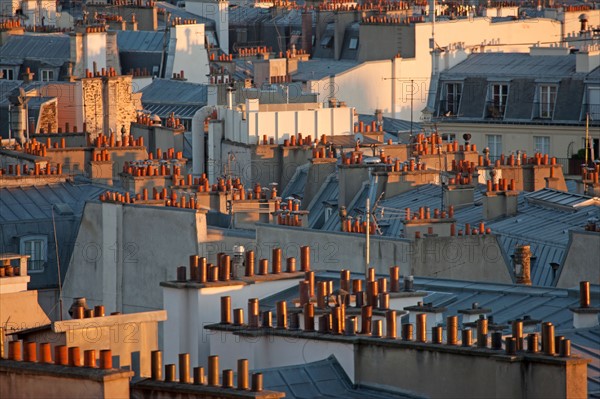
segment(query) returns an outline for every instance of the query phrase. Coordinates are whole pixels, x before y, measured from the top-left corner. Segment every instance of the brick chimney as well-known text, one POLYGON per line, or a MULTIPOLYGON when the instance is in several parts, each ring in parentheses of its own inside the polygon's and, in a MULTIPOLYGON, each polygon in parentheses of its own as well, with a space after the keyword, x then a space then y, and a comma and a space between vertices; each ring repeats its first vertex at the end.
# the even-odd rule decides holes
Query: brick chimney
POLYGON ((514 269, 515 279, 517 284, 532 285, 530 275, 531 271, 531 267, 530 263, 531 259, 531 251, 529 245, 518 245, 515 250, 513 261, 514 265, 514 269))

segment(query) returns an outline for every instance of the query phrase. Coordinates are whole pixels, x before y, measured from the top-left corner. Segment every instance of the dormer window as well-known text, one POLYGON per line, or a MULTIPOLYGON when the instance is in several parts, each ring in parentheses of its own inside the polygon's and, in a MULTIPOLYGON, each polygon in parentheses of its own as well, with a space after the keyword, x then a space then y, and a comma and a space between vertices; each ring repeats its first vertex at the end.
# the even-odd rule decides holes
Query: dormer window
POLYGON ((9 80, 14 80, 14 69, 12 68, 1 68, 0 71, 0 79, 9 80))
POLYGON ((28 273, 43 272, 47 259, 47 251, 48 245, 47 241, 48 239, 46 235, 29 235, 20 237, 20 254, 29 255, 28 264, 28 273))
POLYGON ((441 111, 442 111, 443 116, 457 116, 458 114, 462 92, 462 83, 445 83, 445 93, 444 104, 441 111))
POLYGON ((333 40, 333 36, 331 35, 329 35, 322 38, 320 43, 322 48, 331 48, 332 46, 333 40))
POLYGON ((508 90, 509 86, 505 83, 495 83, 491 84, 489 92, 489 97, 487 109, 487 118, 499 119, 503 118, 505 113, 508 95, 508 90))
MULTIPOLYGON (((600 86, 594 86, 588 88, 587 95, 587 113, 589 113, 589 118, 593 121, 600 121, 600 86)), ((585 121, 585 112, 583 118, 585 121)))
POLYGON ((557 87, 554 85, 543 85, 539 87, 539 107, 540 105, 539 116, 541 118, 548 119, 552 119, 556 100, 557 87))
POLYGON ((47 82, 48 81, 52 81, 56 80, 55 77, 54 70, 50 69, 43 69, 41 70, 40 71, 40 80, 43 81, 47 82))

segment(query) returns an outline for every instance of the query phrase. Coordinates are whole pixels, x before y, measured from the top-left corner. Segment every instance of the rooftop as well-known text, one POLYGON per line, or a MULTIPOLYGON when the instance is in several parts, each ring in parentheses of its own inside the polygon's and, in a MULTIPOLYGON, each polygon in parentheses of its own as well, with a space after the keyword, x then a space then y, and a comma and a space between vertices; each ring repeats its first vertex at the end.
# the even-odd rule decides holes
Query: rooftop
POLYGON ((333 62, 329 59, 312 59, 310 60, 298 63, 298 69, 296 73, 292 75, 293 81, 303 81, 320 80, 330 76, 339 74, 357 66, 359 62, 342 60, 333 62))
MULTIPOLYGON (((588 196, 549 189, 544 189, 536 192, 519 194, 518 215, 495 220, 486 220, 486 224, 498 238, 499 243, 508 259, 513 253, 516 245, 530 244, 532 253, 531 277, 534 285, 550 286, 556 283, 550 263, 562 264, 567 251, 570 238, 569 231, 582 231, 588 219, 593 217, 600 218, 600 205, 597 199, 588 196)), ((403 237, 405 208, 428 207, 432 209, 441 208, 442 192, 440 185, 426 184, 397 196, 380 201, 375 212, 383 237, 403 237)), ((327 203, 332 201, 336 204, 339 191, 337 179, 331 178, 324 183, 312 204, 309 217, 310 227, 330 231, 341 231, 340 221, 336 211, 321 227, 316 224, 324 210, 327 203)), ((454 210, 458 228, 463 228, 466 223, 474 225, 483 220, 483 186, 478 186, 474 192, 474 201, 473 205, 454 210)), ((370 186, 366 185, 357 194, 348 208, 348 215, 354 217, 364 217, 366 195, 370 186)), ((371 198, 371 204, 375 203, 376 198, 371 198)))
POLYGON ((2 57, 2 62, 5 63, 12 61, 20 64, 25 59, 45 61, 48 65, 61 66, 70 59, 70 43, 68 35, 60 33, 47 33, 41 34, 28 33, 21 35, 10 35, 4 45, 0 46, 2 57))
POLYGON ((117 31, 117 41, 119 52, 163 52, 164 38, 165 33, 161 31, 132 31, 126 30, 126 31, 117 31))
POLYGON ((358 399, 409 398, 414 396, 353 385, 337 359, 333 355, 324 360, 290 366, 258 370, 253 371, 263 373, 265 389, 282 392, 286 394, 285 398, 290 399, 313 398, 354 398, 358 399))
POLYGON ((145 106, 146 103, 170 105, 198 105, 202 106, 206 104, 207 98, 207 86, 205 85, 178 80, 157 78, 152 81, 152 83, 141 90, 142 96, 142 102, 145 106))
POLYGON ((451 68, 447 71, 442 73, 447 78, 456 78, 478 76, 504 76, 509 78, 526 77, 533 77, 537 78, 554 77, 558 78, 567 76, 575 73, 575 54, 563 56, 533 56, 526 53, 482 53, 480 54, 472 54, 464 61, 451 68))

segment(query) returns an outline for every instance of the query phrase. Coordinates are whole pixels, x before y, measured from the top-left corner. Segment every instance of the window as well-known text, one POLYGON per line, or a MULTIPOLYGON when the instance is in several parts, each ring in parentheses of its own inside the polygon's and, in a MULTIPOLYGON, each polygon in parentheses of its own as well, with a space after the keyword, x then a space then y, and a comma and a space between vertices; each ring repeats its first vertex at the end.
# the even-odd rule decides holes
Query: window
POLYGON ((548 136, 534 136, 534 150, 537 152, 544 154, 549 154, 550 152, 550 137, 548 136))
POLYGON ((488 106, 488 117, 495 118, 503 118, 505 112, 507 100, 508 92, 508 84, 492 84, 490 92, 490 102, 488 106))
POLYGON ((356 37, 354 37, 350 39, 349 45, 349 49, 352 50, 356 50, 358 47, 358 38, 356 37))
POLYGON ((54 75, 54 70, 47 69, 43 69, 39 72, 41 72, 40 77, 41 81, 53 81, 55 80, 54 75))
MULTIPOLYGON (((600 139, 589 137, 588 140, 588 144, 587 148, 588 148, 590 152, 588 154, 589 158, 593 160, 600 160, 600 139)), ((585 137, 582 137, 581 144, 582 142, 581 147, 582 149, 586 148, 586 141, 585 137)))
POLYGON ((452 142, 456 140, 456 134, 454 133, 442 133, 441 136, 443 141, 450 142, 452 142))
POLYGON ((28 264, 28 272, 43 272, 47 258, 47 236, 43 235, 31 235, 22 237, 20 241, 20 252, 25 255, 29 255, 28 264))
POLYGON ((331 207, 326 207, 325 210, 325 222, 327 222, 332 215, 333 213, 333 208, 331 207))
POLYGON ((492 157, 499 157, 502 153, 502 136, 500 135, 487 135, 487 147, 488 147, 490 151, 489 155, 492 157))
POLYGON ((332 44, 333 40, 333 36, 330 35, 328 36, 323 37, 320 43, 323 48, 330 48, 332 44))
MULTIPOLYGON (((588 111, 590 119, 596 121, 600 121, 600 87, 590 87, 587 94, 588 98, 587 101, 588 107, 588 111)), ((585 113, 582 118, 585 120, 585 113)))
POLYGON ((0 71, 0 78, 6 80, 14 80, 14 70, 11 68, 2 68, 0 71))
POLYGON ((446 91, 445 102, 444 116, 454 116, 458 115, 458 113, 462 91, 462 84, 458 83, 447 83, 445 87, 446 91))
POLYGON ((553 118, 553 112, 556 100, 556 96, 557 88, 556 86, 545 85, 540 87, 540 93, 539 91, 540 99, 539 101, 540 105, 540 118, 553 118))

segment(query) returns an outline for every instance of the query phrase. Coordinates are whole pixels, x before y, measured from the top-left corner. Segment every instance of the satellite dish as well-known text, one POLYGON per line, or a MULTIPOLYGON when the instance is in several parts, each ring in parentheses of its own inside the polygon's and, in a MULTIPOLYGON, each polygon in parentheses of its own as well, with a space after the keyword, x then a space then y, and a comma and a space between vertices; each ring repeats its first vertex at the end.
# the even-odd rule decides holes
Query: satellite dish
POLYGON ((355 133, 354 138, 356 143, 362 143, 364 140, 364 136, 360 133, 355 133))

